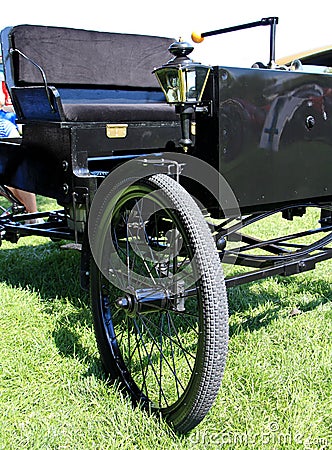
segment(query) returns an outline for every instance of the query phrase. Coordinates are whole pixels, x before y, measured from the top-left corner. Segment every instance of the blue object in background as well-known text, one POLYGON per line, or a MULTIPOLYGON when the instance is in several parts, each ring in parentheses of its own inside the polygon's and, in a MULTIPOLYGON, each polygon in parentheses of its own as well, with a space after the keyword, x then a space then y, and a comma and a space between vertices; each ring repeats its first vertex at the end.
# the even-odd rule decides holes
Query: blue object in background
POLYGON ((16 114, 13 112, 8 112, 1 110, 0 111, 0 138, 13 137, 19 137, 19 133, 18 128, 16 124, 16 114))
POLYGON ((0 119, 3 119, 8 120, 14 124, 17 129, 16 122, 16 114, 13 112, 7 112, 0 109, 0 119))
POLYGON ((19 133, 16 126, 9 120, 1 118, 0 119, 0 138, 13 137, 19 137, 19 133))

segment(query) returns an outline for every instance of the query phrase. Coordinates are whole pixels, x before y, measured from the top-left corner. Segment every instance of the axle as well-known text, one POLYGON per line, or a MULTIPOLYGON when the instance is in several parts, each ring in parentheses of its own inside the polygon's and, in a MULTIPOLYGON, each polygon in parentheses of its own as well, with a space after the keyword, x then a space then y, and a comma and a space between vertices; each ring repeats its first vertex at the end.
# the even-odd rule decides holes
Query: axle
POLYGON ((170 309, 174 309, 173 304, 170 299, 170 293, 166 290, 157 290, 153 288, 145 288, 143 289, 139 289, 125 295, 116 299, 116 304, 117 308, 126 312, 130 316, 134 316, 138 314, 144 314, 148 313, 157 312, 161 310, 170 309))

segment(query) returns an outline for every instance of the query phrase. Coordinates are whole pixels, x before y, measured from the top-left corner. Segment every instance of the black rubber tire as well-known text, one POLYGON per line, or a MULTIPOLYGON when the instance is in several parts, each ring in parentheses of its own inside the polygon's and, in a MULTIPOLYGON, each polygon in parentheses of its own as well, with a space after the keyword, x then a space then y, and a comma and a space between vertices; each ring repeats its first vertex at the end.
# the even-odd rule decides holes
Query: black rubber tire
MULTIPOLYGON (((120 185, 111 190, 103 204, 118 202, 112 209, 112 217, 103 217, 103 211, 99 211, 97 222, 88 226, 92 229, 90 235, 96 234, 101 223, 111 223, 112 237, 120 227, 120 220, 126 207, 133 207, 148 196, 158 205, 159 211, 175 224, 177 236, 181 232, 182 270, 192 268, 196 280, 194 284, 195 296, 188 296, 185 301, 185 312, 174 311, 170 308, 161 308, 154 313, 129 315, 114 306, 116 298, 122 295, 118 289, 111 291, 110 281, 106 280, 93 260, 90 275, 90 288, 95 334, 102 362, 106 372, 112 380, 119 380, 121 385, 135 403, 162 414, 169 424, 179 433, 186 433, 198 424, 205 416, 210 409, 218 393, 226 361, 228 338, 228 312, 226 291, 221 264, 211 232, 197 204, 182 186, 167 175, 157 174, 145 179, 137 180, 115 200, 116 194, 124 188, 120 185), (137 353, 135 363, 131 363, 135 356, 131 352, 137 353), (129 336, 124 337, 124 328, 129 336), (160 370, 160 380, 156 380, 158 376, 160 370), (192 334, 195 339, 192 343, 192 334)), ((174 272, 180 271, 180 262, 175 264, 172 258, 174 272)), ((163 283, 164 279, 161 273, 157 283, 163 283)), ((128 179, 122 184, 128 186, 128 179)))

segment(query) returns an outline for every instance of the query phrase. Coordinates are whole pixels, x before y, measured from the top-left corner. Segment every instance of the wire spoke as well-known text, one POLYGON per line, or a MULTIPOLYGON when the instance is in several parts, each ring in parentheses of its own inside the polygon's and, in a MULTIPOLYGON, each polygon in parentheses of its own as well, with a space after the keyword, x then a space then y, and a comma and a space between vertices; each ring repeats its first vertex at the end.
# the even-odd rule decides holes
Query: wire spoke
MULTIPOLYGON (((181 345, 169 335, 164 331, 162 329, 161 333, 162 331, 163 336, 173 343, 185 353, 189 355, 190 357, 195 358, 195 355, 193 355, 185 348, 181 345)), ((157 331, 159 331, 159 327, 152 321, 146 316, 144 318, 141 316, 140 315, 143 324, 145 325, 147 331, 150 335, 152 339, 155 339, 152 333, 145 322, 144 323, 144 320, 148 323, 154 327, 157 331)), ((160 350, 159 347, 158 350, 160 350)))
POLYGON ((166 363, 171 372, 178 381, 182 389, 184 390, 184 388, 181 382, 177 377, 176 373, 173 372, 172 368, 167 359, 164 355, 157 343, 154 336, 153 335, 150 330, 145 323, 142 316, 140 316, 142 323, 145 327, 152 340, 156 343, 157 350, 160 352, 164 359, 164 360, 166 363))
MULTIPOLYGON (((168 407, 168 403, 167 398, 162 388, 161 381, 159 379, 154 367, 154 365, 151 356, 148 352, 144 338, 141 332, 140 331, 137 323, 136 320, 133 320, 134 325, 139 335, 148 360, 148 366, 150 366, 153 374, 156 380, 160 390, 161 394, 165 401, 168 407)), ((143 321, 141 319, 142 325, 144 325, 145 326, 143 321)), ((155 340, 152 338, 153 343, 155 344, 155 340)))
MULTIPOLYGON (((194 358, 195 356, 190 353, 187 349, 182 346, 178 345, 178 342, 172 338, 172 336, 167 334, 165 331, 162 331, 163 336, 178 347, 184 352, 188 354, 190 357, 194 358)), ((159 331, 159 329, 157 325, 146 316, 145 315, 145 319, 147 323, 148 323, 159 331)), ((197 330, 193 329, 197 334, 198 334, 197 330)))
MULTIPOLYGON (((172 340, 170 340, 171 352, 173 365, 173 369, 176 374, 176 369, 174 356, 174 352, 173 347, 172 340)), ((167 314, 167 325, 169 333, 169 335, 171 335, 170 322, 170 318, 168 312, 167 314)), ((175 382, 178 399, 180 397, 179 386, 178 387, 177 377, 175 377, 175 382)), ((185 354, 185 357, 187 360, 186 356, 185 354)))
MULTIPOLYGON (((137 348, 141 371, 142 373, 142 384, 141 391, 145 392, 147 397, 149 397, 149 393, 146 382, 146 377, 149 365, 147 363, 146 368, 145 372, 144 370, 144 365, 140 347, 139 345, 139 341, 136 328, 135 326, 135 336, 136 344, 135 348, 137 348)), ((149 357, 148 355, 148 360, 150 360, 152 354, 153 348, 153 344, 150 353, 149 357)))
MULTIPOLYGON (((159 368, 160 380, 162 380, 162 366, 163 360, 162 356, 163 348, 163 337, 162 332, 164 315, 162 314, 160 314, 160 328, 159 341, 161 352, 160 350, 159 363, 159 368)), ((161 393, 159 393, 159 404, 161 404, 161 393)))
MULTIPOLYGON (((171 324, 177 338, 180 345, 179 346, 182 350, 183 348, 183 346, 176 328, 174 323, 170 315, 168 315, 169 317, 170 324, 171 324)), ((192 371, 192 369, 193 369, 187 357, 187 353, 190 354, 189 352, 184 351, 184 353, 183 353, 188 365, 192 371)), ((195 358, 192 356, 191 354, 192 358, 195 358)), ((171 334, 171 329, 170 332, 171 334)))

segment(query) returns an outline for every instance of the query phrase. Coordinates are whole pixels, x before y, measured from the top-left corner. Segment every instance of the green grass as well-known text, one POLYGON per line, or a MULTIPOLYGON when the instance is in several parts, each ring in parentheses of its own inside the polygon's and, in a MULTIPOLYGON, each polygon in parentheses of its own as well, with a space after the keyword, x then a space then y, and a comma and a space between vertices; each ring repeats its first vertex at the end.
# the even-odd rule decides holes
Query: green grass
MULTIPOLYGON (((315 271, 289 278, 276 277, 229 290, 230 318, 230 333, 229 356, 222 387, 215 405, 205 420, 187 436, 176 436, 165 423, 137 409, 132 409, 129 401, 114 387, 108 386, 102 370, 94 338, 88 297, 78 286, 79 266, 79 253, 60 249, 60 244, 42 238, 29 237, 20 240, 16 245, 4 242, 0 251, 0 450, 21 449, 197 449, 326 449, 332 446, 332 262, 321 263, 315 271), (289 315, 294 307, 300 308, 301 314, 294 316, 289 315)), ((265 236, 281 225, 279 218, 271 218, 265 225, 255 226, 255 230, 265 236)), ((315 214, 302 220, 317 220, 315 214)), ((296 219, 293 225, 300 227, 301 219, 296 219)), ((44 201, 42 208, 53 207, 44 201)), ((291 223, 283 222, 282 226, 288 227, 291 223)))

